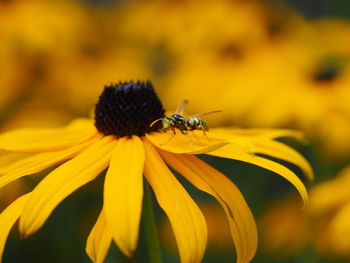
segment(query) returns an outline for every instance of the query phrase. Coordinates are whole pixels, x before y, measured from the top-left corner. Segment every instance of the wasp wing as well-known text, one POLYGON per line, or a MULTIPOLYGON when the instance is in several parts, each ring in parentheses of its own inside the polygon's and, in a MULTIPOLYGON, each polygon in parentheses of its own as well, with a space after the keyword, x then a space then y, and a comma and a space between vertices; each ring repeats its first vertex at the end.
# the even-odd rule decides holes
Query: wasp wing
POLYGON ((183 100, 178 104, 175 114, 183 115, 185 107, 189 102, 188 100, 183 100))
POLYGON ((188 116, 184 117, 184 121, 185 120, 195 117, 199 117, 204 115, 208 115, 214 113, 223 112, 219 110, 217 110, 215 111, 205 112, 201 113, 188 116))

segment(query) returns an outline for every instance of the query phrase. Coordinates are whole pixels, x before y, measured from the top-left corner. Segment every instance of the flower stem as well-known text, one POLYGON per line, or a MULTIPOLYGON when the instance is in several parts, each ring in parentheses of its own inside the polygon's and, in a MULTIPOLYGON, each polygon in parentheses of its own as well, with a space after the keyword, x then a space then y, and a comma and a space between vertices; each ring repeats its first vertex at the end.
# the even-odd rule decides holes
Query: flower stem
POLYGON ((150 188, 146 181, 144 184, 144 194, 143 215, 142 226, 145 234, 147 245, 149 257, 149 263, 162 263, 160 245, 154 212, 152 201, 150 188))

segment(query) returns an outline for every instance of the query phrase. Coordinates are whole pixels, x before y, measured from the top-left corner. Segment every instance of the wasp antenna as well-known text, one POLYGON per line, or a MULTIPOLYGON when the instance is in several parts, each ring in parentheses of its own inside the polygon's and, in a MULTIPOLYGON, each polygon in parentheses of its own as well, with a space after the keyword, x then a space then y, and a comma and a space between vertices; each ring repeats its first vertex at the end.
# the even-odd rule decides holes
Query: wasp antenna
POLYGON ((161 120, 163 119, 161 118, 159 119, 157 119, 150 124, 150 128, 151 127, 156 123, 161 120))

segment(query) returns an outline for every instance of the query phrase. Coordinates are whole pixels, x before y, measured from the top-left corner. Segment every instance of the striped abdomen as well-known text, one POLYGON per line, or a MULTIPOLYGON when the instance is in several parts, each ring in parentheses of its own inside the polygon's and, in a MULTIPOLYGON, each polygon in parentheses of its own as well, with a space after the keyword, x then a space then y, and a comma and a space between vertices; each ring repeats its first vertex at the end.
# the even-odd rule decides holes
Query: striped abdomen
POLYGON ((207 131, 208 129, 208 125, 201 119, 197 117, 194 117, 187 120, 185 120, 186 129, 189 131, 196 130, 202 130, 207 131))

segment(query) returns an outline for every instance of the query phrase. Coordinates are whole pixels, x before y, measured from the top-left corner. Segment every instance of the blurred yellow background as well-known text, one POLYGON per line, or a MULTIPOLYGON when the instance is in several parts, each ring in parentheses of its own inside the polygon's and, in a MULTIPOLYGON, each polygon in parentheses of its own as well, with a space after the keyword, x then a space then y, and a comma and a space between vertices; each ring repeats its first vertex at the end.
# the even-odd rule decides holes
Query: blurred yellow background
MULTIPOLYGON (((190 114, 215 110, 223 112, 206 118, 211 128, 218 125, 254 128, 285 128, 302 130, 306 135, 307 145, 299 145, 299 150, 308 158, 315 170, 315 183, 311 187, 311 203, 305 210, 289 196, 278 202, 290 188, 277 179, 269 189, 265 183, 270 177, 261 176, 253 188, 250 182, 263 173, 259 170, 250 170, 238 163, 220 162, 212 158, 222 170, 230 171, 231 164, 241 169, 239 184, 255 214, 260 216, 261 248, 253 262, 350 262, 350 190, 349 170, 350 160, 350 24, 350 7, 338 3, 290 1, 294 6, 279 1, 229 0, 208 1, 186 0, 85 1, 53 0, 2 0, 0 4, 0 131, 21 127, 57 127, 76 117, 89 116, 104 86, 122 80, 151 80, 167 110, 174 110, 179 101, 186 99, 190 101, 185 113, 190 114)), ((49 256, 35 257, 40 244, 47 250, 65 251, 67 255, 50 262, 89 262, 81 249, 70 246, 61 241, 42 243, 51 235, 59 235, 54 224, 47 224, 48 233, 20 245, 13 240, 3 262, 47 262, 49 256)), ((195 193, 209 216, 210 248, 204 262, 232 262, 233 245, 222 244, 226 240, 220 229, 220 216, 200 194, 195 193)), ((2 208, 31 185, 30 181, 22 181, 11 185, 0 192, 2 208)), ((110 263, 116 258, 123 262, 142 262, 142 245, 138 256, 131 260, 111 251, 110 263)), ((94 189, 87 189, 73 204, 93 199, 94 189)), ((165 246, 167 262, 176 262, 176 254, 171 245, 165 246)), ((83 246, 86 230, 82 230, 74 240, 83 246)), ((60 212, 63 218, 75 210, 72 205, 60 212)), ((0 162, 9 162, 8 158, 0 154, 0 162)), ((90 223, 81 218, 79 228, 90 223)), ((164 235, 164 242, 173 237, 164 235)))

